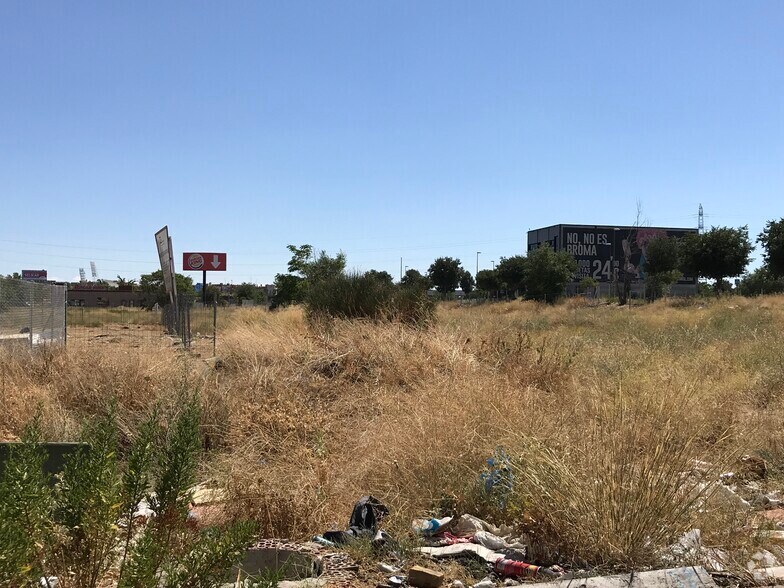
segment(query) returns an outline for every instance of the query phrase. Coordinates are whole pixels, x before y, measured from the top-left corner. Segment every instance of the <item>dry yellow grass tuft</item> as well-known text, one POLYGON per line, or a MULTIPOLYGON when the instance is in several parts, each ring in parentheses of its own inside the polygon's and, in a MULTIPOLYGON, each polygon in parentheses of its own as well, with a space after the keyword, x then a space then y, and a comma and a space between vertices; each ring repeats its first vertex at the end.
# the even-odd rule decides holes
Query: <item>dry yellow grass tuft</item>
POLYGON ((677 476, 696 458, 722 465, 734 453, 757 453, 784 469, 784 344, 779 335, 784 324, 784 296, 754 299, 663 301, 630 309, 572 301, 553 307, 522 301, 471 307, 443 303, 434 327, 418 330, 391 323, 335 322, 314 333, 297 308, 270 313, 257 309, 237 309, 220 315, 218 349, 224 366, 216 370, 172 347, 168 340, 148 340, 139 346, 79 344, 30 356, 0 352, 0 430, 16 434, 38 406, 53 438, 72 438, 81 417, 104 410, 110 397, 116 397, 128 436, 154 401, 172 402, 181 386, 198 388, 203 396, 203 432, 211 451, 204 475, 223 481, 233 494, 228 515, 253 515, 267 536, 305 537, 333 526, 343 528, 355 499, 370 492, 390 506, 392 530, 408 529, 412 517, 441 506, 495 518, 503 515, 478 492, 477 477, 497 446, 519 457, 515 508, 533 514, 542 542, 591 562, 646 563, 645 546, 668 541, 687 525, 698 524, 706 530, 706 539, 727 542, 736 529, 711 523, 712 512, 665 507, 686 495, 677 476))

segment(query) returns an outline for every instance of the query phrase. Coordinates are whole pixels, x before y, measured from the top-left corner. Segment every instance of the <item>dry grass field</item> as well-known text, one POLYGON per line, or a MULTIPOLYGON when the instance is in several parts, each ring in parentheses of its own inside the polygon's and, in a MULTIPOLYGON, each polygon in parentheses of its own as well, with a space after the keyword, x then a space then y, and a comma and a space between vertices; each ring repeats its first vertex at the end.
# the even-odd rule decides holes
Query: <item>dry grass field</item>
POLYGON ((520 301, 469 307, 443 303, 433 326, 419 330, 394 324, 340 321, 311 328, 298 308, 272 313, 259 309, 236 309, 221 313, 218 344, 219 366, 181 350, 167 337, 146 337, 132 345, 74 337, 65 349, 0 354, 0 435, 14 437, 37 410, 42 413, 49 439, 73 439, 83 418, 106 409, 110 398, 116 398, 123 432, 129 439, 154 403, 172 403, 182 387, 200 390, 203 412, 202 430, 208 458, 203 465, 203 478, 226 486, 232 497, 225 516, 249 516, 259 521, 264 536, 304 538, 332 527, 344 528, 353 503, 364 494, 374 494, 391 508, 390 532, 403 535, 413 516, 440 511, 468 512, 494 520, 524 525, 543 547, 560 552, 558 557, 602 565, 655 565, 659 550, 692 526, 702 528, 704 542, 725 548, 741 563, 760 541, 753 531, 759 514, 742 513, 715 498, 704 503, 693 494, 746 453, 763 457, 770 467, 766 484, 775 489, 784 464, 784 296, 749 299, 734 297, 718 300, 667 300, 630 309, 609 305, 590 306, 576 298, 553 307, 520 301), (477 480, 492 453, 501 446, 513 457, 516 487, 504 510, 480 491, 477 480))

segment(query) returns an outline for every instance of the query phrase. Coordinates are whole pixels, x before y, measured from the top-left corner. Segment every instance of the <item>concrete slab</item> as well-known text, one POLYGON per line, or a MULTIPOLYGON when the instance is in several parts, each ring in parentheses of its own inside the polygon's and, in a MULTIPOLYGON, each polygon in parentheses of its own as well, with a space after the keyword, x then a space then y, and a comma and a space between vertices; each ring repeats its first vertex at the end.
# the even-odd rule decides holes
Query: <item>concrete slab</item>
POLYGON ((546 583, 526 584, 527 588, 539 587, 554 588, 715 588, 716 586, 711 577, 703 567, 682 567, 663 570, 657 570, 637 573, 581 578, 564 579, 546 583))

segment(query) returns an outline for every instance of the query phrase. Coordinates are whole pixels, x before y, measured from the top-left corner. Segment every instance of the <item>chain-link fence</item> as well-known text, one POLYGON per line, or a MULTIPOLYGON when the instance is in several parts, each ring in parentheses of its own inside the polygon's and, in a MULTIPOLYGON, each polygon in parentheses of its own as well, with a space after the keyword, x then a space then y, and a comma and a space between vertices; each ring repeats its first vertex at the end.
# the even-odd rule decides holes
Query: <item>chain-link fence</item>
POLYGON ((97 307, 69 306, 67 311, 68 341, 76 345, 88 344, 125 345, 136 347, 151 345, 181 345, 200 354, 211 355, 215 354, 218 307, 214 302, 206 305, 184 298, 175 310, 173 305, 156 306, 151 309, 120 307, 97 307))
POLYGON ((149 342, 158 342, 165 330, 162 324, 162 310, 158 309, 147 310, 143 308, 119 307, 101 307, 69 306, 67 311, 68 339, 69 344, 98 343, 104 343, 109 344, 120 343, 136 346, 149 342))
POLYGON ((181 300, 175 311, 173 306, 168 305, 163 308, 162 317, 164 326, 169 334, 181 338, 184 346, 190 349, 195 345, 201 351, 208 351, 210 346, 214 355, 216 346, 217 328, 217 302, 205 304, 189 300, 181 300))
POLYGON ((31 347, 42 344, 54 342, 64 342, 66 335, 66 286, 26 281, 9 278, 0 277, 0 344, 25 344, 31 347))

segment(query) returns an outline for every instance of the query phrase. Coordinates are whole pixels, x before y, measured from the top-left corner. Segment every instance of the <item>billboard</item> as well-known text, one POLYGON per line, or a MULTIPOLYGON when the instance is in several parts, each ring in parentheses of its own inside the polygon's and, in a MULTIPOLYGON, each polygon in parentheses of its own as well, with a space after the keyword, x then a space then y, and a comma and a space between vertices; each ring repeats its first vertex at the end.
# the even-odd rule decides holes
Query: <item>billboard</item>
POLYGON ((227 253, 203 252, 183 252, 183 271, 227 271, 227 253))
POLYGON ((47 281, 47 277, 48 275, 47 270, 22 270, 21 275, 23 280, 43 282, 47 281))
MULTIPOLYGON (((576 281, 589 277, 601 282, 613 282, 625 260, 628 264, 627 269, 632 275, 633 279, 645 280, 645 255, 648 242, 657 237, 681 238, 690 233, 697 233, 696 229, 679 229, 644 227, 601 227, 578 225, 563 225, 561 232, 561 249, 571 254, 576 260, 578 265, 576 281)), ((695 284, 695 276, 685 275, 677 282, 683 284, 695 284)))

